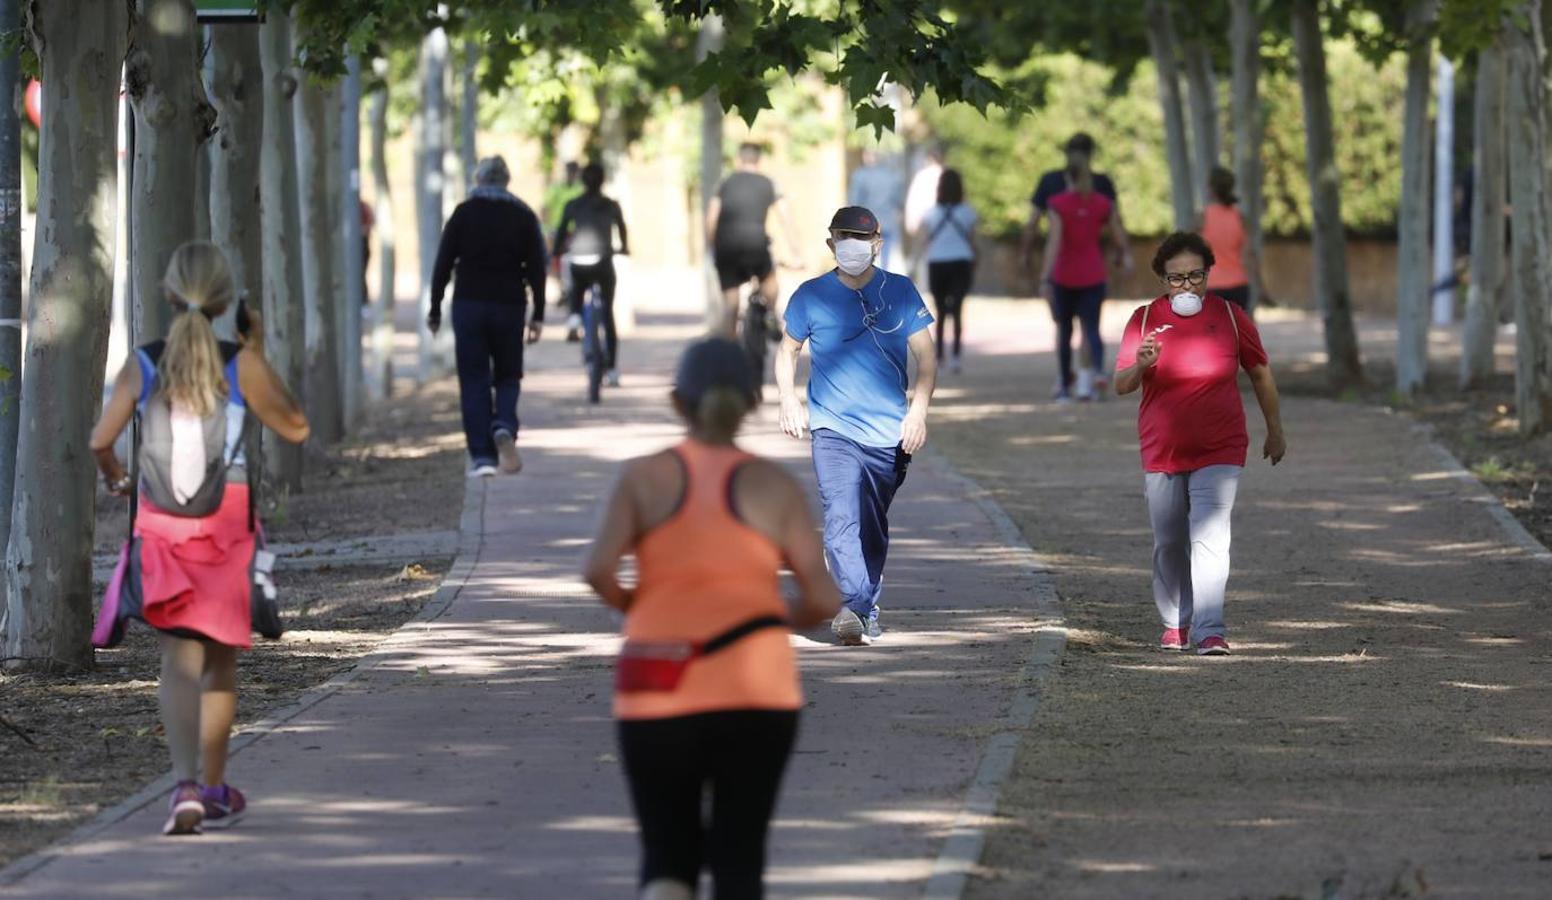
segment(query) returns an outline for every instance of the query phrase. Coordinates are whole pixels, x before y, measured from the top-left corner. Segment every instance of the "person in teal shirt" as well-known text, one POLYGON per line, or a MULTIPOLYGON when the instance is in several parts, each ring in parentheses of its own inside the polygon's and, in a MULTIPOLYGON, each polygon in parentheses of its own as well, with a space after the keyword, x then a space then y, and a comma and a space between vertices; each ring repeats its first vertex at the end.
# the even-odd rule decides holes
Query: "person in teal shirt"
POLYGON ((831 220, 829 245, 836 257, 836 268, 799 286, 785 311, 785 334, 775 362, 783 431, 796 439, 811 431, 813 457, 824 514, 826 556, 846 604, 832 622, 832 629, 844 645, 867 644, 881 635, 879 604, 889 541, 887 513, 906 475, 911 456, 927 442, 926 416, 936 382, 936 352, 930 328, 934 320, 910 278, 883 270, 875 264, 883 240, 877 217, 866 208, 853 206, 840 209, 831 220), (797 358, 806 343, 810 349, 809 405, 805 410, 795 387, 797 358), (909 361, 917 365, 916 388, 909 389, 909 361))

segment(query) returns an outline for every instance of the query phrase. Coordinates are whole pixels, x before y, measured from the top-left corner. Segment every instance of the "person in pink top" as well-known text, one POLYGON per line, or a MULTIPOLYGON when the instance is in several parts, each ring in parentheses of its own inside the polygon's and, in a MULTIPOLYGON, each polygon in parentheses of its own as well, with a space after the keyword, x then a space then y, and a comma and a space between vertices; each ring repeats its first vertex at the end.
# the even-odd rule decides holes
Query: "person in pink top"
POLYGON ((1286 451, 1277 388, 1257 329, 1247 313, 1219 295, 1204 291, 1216 259, 1213 250, 1199 234, 1178 232, 1164 239, 1151 264, 1169 291, 1135 312, 1125 329, 1114 378, 1120 396, 1142 389, 1138 424, 1146 497, 1154 538, 1152 587, 1164 628, 1161 647, 1186 651, 1194 643, 1200 655, 1228 655, 1223 609, 1229 566, 1231 512, 1250 443, 1237 378, 1241 368, 1248 374, 1266 424, 1263 457, 1278 465, 1286 451))
POLYGON ((1058 402, 1070 402, 1075 384, 1078 400, 1093 400, 1095 386, 1104 365, 1104 350, 1099 328, 1101 306, 1106 294, 1107 267, 1101 240, 1107 229, 1116 243, 1125 247, 1126 237, 1111 197, 1096 189, 1095 175, 1086 164, 1069 163, 1067 189, 1049 198, 1050 229, 1039 286, 1042 293, 1048 300, 1057 329, 1059 380, 1055 398, 1058 402), (1073 320, 1076 315, 1084 329, 1084 341, 1091 358, 1074 378, 1072 354, 1073 320))
POLYGON ((1247 238, 1247 228, 1238 206, 1233 173, 1224 167, 1215 167, 1210 174, 1209 185, 1214 199, 1202 211, 1199 232, 1211 247, 1218 261, 1211 269, 1206 286, 1209 291, 1234 303, 1248 312, 1252 311, 1252 283, 1256 286, 1255 297, 1267 297, 1254 249, 1247 238))

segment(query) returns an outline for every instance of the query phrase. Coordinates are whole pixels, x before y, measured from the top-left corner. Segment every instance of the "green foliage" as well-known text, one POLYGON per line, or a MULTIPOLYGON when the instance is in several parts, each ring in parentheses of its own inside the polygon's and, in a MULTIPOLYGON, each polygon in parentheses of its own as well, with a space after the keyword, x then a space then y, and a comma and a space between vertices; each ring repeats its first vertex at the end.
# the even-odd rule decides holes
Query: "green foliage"
MULTIPOLYGON (((1141 235, 1161 235, 1172 229, 1170 189, 1155 75, 1151 62, 1139 63, 1130 79, 1116 85, 1111 68, 1066 54, 1036 57, 1008 75, 1009 79, 1042 79, 1046 102, 1020 119, 996 109, 984 119, 966 107, 942 107, 928 100, 921 107, 930 128, 952 146, 949 164, 962 171, 971 202, 977 204, 989 233, 1016 234, 1028 216, 1030 196, 1040 173, 1063 165, 1062 142, 1077 129, 1093 134, 1099 146, 1095 166, 1115 179, 1128 229, 1141 235)), ((1377 69, 1364 59, 1352 41, 1342 41, 1328 47, 1338 164, 1343 176, 1343 212, 1351 231, 1369 234, 1393 234, 1400 189, 1400 110, 1405 90, 1403 62, 1398 56, 1377 69)), ((1261 97, 1267 124, 1263 149, 1266 203, 1264 225, 1271 236, 1294 236, 1309 233, 1311 218, 1301 101, 1297 80, 1286 68, 1270 64, 1262 80, 1261 97)), ((1220 83, 1222 109, 1227 109, 1227 83, 1220 83)))
MULTIPOLYGON (((1017 110, 1026 99, 986 75, 988 52, 976 29, 958 24, 933 0, 661 0, 656 4, 643 0, 465 0, 446 13, 432 0, 293 0, 290 7, 298 32, 298 56, 310 73, 338 77, 349 54, 381 55, 388 47, 413 45, 425 31, 442 26, 454 37, 473 35, 484 41, 487 64, 482 81, 490 93, 518 79, 542 94, 539 104, 560 109, 566 86, 541 86, 531 62, 547 54, 558 63, 576 53, 611 73, 624 67, 639 77, 622 79, 659 94, 676 87, 683 96, 697 97, 714 88, 726 110, 735 110, 749 123, 769 108, 777 74, 790 80, 814 71, 846 89, 853 106, 877 129, 893 128, 893 116, 872 102, 882 84, 889 80, 916 96, 931 87, 943 103, 963 103, 982 111, 994 105, 1017 110), (720 15, 726 32, 722 49, 695 63, 692 38, 706 16, 720 15)), ((631 104, 631 112, 646 112, 652 104, 631 104)))

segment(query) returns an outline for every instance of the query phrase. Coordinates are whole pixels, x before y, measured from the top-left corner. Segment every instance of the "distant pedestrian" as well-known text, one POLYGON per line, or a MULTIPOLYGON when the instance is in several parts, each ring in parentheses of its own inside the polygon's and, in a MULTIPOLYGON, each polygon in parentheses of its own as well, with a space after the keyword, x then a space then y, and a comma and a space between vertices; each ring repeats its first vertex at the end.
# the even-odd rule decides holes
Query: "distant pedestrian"
MULTIPOLYGON (((545 194, 543 202, 543 226, 545 235, 553 235, 558 228, 565 208, 569 202, 582 194, 584 189, 580 179, 581 165, 572 159, 564 163, 562 178, 550 184, 545 194)), ((560 289, 560 296, 569 298, 573 282, 570 261, 561 247, 550 247, 547 261, 560 289)), ((582 321, 580 313, 568 315, 566 338, 567 342, 580 342, 582 321)))
POLYGON ((1203 209, 1199 231, 1213 250, 1217 263, 1211 270, 1206 289, 1234 303, 1248 312, 1253 312, 1251 305, 1251 284, 1256 284, 1256 296, 1265 297, 1266 293, 1255 251, 1247 237, 1247 228, 1238 206, 1233 172, 1223 167, 1215 167, 1210 174, 1209 184, 1213 200, 1203 209))
MULTIPOLYGON (((925 162, 913 175, 907 193, 904 218, 906 233, 915 236, 919 231, 926 215, 936 203, 938 189, 948 149, 941 143, 931 143, 925 151, 925 162)), ((921 274, 918 267, 923 256, 923 249, 918 241, 909 250, 914 261, 909 274, 916 278, 921 274)))
POLYGON ((927 441, 927 414, 936 383, 937 365, 929 329, 933 320, 911 279, 876 267, 880 237, 876 218, 866 209, 845 206, 831 218, 829 246, 837 263, 834 269, 799 286, 785 310, 785 333, 776 358, 776 377, 781 399, 780 426, 795 439, 811 428, 813 461, 823 508, 825 552, 846 604, 832 621, 832 630, 844 645, 863 645, 881 637, 880 602, 889 543, 888 511, 905 480, 911 458, 927 441), (804 344, 809 345, 811 362, 806 409, 796 391, 796 363, 804 344), (917 379, 913 391, 908 383, 908 361, 916 362, 917 379))
MULTIPOLYGON (((139 608, 128 612, 156 629, 161 646, 159 706, 176 783, 163 833, 183 835, 234 824, 246 812, 245 796, 226 782, 228 742, 236 709, 236 651, 251 647, 257 531, 243 445, 248 414, 286 441, 300 444, 310 433, 304 413, 264 357, 264 326, 256 311, 238 306, 239 343, 219 342, 210 324, 234 302, 235 287, 229 265, 218 247, 197 241, 180 247, 171 255, 162 285, 175 314, 166 338, 139 347, 117 375, 110 397, 89 443, 111 495, 137 494, 132 543, 117 577, 135 579, 139 608), (138 442, 140 485, 134 484, 113 447, 139 410, 144 437, 138 442)), ((121 637, 123 624, 114 616, 100 622, 92 640, 99 646, 111 646, 121 637)))
POLYGON ((897 248, 903 235, 901 231, 906 192, 904 180, 898 167, 881 163, 876 149, 868 147, 861 151, 862 164, 852 175, 848 190, 848 205, 868 208, 879 217, 883 239, 878 258, 885 268, 891 268, 890 250, 897 248))
POLYGON ((641 841, 640 896, 649 900, 691 900, 705 868, 718 898, 761 898, 768 830, 803 702, 789 630, 810 628, 835 614, 840 598, 828 573, 804 490, 783 467, 739 450, 733 438, 755 404, 758 382, 743 350, 729 341, 713 339, 693 344, 683 355, 674 384, 673 406, 687 426, 687 437, 673 449, 627 462, 602 516, 583 574, 607 605, 625 614, 614 702, 617 731, 641 841), (800 599, 789 608, 777 581, 782 567, 794 573, 800 599), (620 562, 628 554, 638 561, 638 585, 628 590, 619 581, 620 562))
POLYGON ((1053 396, 1059 403, 1096 398, 1096 390, 1103 389, 1104 348, 1100 330, 1101 307, 1107 291, 1107 270, 1101 237, 1108 231, 1115 243, 1123 248, 1123 267, 1132 265, 1126 237, 1113 198, 1099 188, 1099 180, 1090 167, 1093 141, 1081 133, 1068 142, 1068 166, 1063 175, 1063 189, 1048 196, 1042 208, 1038 189, 1034 219, 1044 210, 1050 213, 1050 227, 1039 284, 1040 294, 1048 299, 1057 330, 1058 384, 1053 396), (1072 345, 1074 317, 1081 323, 1088 359, 1074 372, 1072 345))
POLYGON ((963 329, 963 305, 972 286, 978 251, 976 236, 977 212, 966 202, 962 175, 955 169, 950 168, 943 171, 938 185, 937 202, 924 218, 916 243, 924 247, 928 269, 928 283, 937 311, 937 360, 941 363, 945 356, 945 333, 952 322, 953 331, 952 352, 948 370, 956 374, 960 372, 963 329))
POLYGON ((452 313, 462 413, 472 478, 494 476, 499 471, 516 474, 523 466, 516 444, 519 427, 518 410, 524 355, 524 328, 531 291, 534 312, 527 326, 527 343, 535 343, 542 335, 546 301, 545 242, 539 219, 532 209, 507 190, 511 174, 501 156, 482 159, 476 168, 476 186, 454 211, 443 230, 431 283, 431 307, 427 323, 433 334, 440 329, 442 302, 449 278, 457 271, 452 313))
POLYGON ((1160 644, 1165 649, 1189 650, 1193 644, 1201 655, 1229 654, 1223 608, 1230 560, 1231 514, 1250 442, 1237 380, 1240 369, 1246 370, 1267 426, 1262 456, 1276 466, 1286 453, 1277 388, 1256 325, 1245 311, 1214 293, 1201 296, 1216 260, 1213 250, 1199 234, 1175 232, 1162 242, 1151 266, 1169 290, 1133 315, 1125 330, 1115 375, 1116 392, 1123 395, 1142 389, 1138 426, 1148 511, 1154 537, 1152 589, 1164 629, 1160 644))
POLYGON ((603 194, 604 170, 600 164, 591 163, 582 170, 583 193, 565 206, 552 243, 557 252, 566 253, 571 265, 572 283, 568 298, 570 312, 580 320, 586 295, 594 286, 598 287, 602 299, 606 365, 609 384, 618 386, 620 378, 617 364, 619 344, 615 315, 616 273, 614 262, 615 249, 614 236, 619 233, 619 254, 629 255, 628 232, 619 203, 603 194))

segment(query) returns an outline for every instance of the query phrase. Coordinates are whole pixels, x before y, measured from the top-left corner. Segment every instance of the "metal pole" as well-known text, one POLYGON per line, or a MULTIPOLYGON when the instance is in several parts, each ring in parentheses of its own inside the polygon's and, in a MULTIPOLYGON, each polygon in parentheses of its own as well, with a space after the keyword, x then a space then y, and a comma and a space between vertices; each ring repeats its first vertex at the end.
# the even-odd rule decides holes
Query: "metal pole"
POLYGON ((361 78, 359 57, 353 55, 346 60, 347 75, 343 85, 341 147, 344 176, 343 218, 345 251, 344 288, 346 307, 343 322, 344 353, 341 360, 344 420, 347 432, 353 428, 360 411, 362 387, 362 318, 365 300, 363 241, 360 194, 360 122, 361 78))
POLYGON ((1454 101, 1454 64, 1443 55, 1438 60, 1438 86, 1435 161, 1432 321, 1435 326, 1449 325, 1453 319, 1455 293, 1453 227, 1454 186, 1453 181, 1454 101))

